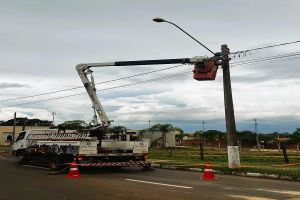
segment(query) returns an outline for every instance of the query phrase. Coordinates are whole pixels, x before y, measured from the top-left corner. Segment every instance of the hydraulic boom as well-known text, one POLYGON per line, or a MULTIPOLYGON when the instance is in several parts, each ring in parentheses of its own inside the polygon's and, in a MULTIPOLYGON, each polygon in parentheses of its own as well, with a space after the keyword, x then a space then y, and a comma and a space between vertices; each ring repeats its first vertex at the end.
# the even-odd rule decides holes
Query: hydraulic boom
MULTIPOLYGON (((92 73, 93 71, 89 68, 96 67, 121 66, 145 65, 171 64, 195 64, 201 62, 208 59, 207 57, 195 56, 197 57, 189 58, 170 59, 148 60, 123 61, 112 62, 94 63, 77 64, 76 69, 92 102, 93 106, 93 107, 101 121, 101 126, 105 127, 109 127, 110 125, 110 121, 107 116, 97 96, 96 91, 94 80, 92 73), (90 75, 90 80, 88 77, 89 73, 90 75)), ((94 122, 96 122, 95 125, 99 125, 94 116, 94 122)))

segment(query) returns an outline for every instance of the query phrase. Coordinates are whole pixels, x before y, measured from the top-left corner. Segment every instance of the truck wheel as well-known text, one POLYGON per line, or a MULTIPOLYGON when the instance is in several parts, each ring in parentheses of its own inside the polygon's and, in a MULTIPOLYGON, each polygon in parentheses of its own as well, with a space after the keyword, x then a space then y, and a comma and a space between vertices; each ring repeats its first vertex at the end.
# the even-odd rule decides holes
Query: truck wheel
POLYGON ((60 161, 58 157, 53 157, 50 161, 50 169, 55 170, 59 170, 61 168, 60 161))
POLYGON ((27 164, 29 160, 28 157, 28 156, 25 152, 22 156, 20 161, 18 162, 21 164, 27 164))

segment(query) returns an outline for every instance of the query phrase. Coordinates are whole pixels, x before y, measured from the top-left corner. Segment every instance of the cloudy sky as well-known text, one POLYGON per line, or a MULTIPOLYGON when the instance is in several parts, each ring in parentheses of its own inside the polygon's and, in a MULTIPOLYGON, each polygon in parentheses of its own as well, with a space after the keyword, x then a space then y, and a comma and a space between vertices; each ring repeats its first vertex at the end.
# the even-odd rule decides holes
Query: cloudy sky
MULTIPOLYGON (((54 122, 59 123, 67 120, 80 119, 90 122, 93 114, 90 101, 83 88, 43 95, 39 94, 77 87, 82 85, 74 66, 79 63, 150 59, 180 58, 199 56, 210 56, 210 53, 170 24, 153 23, 152 18, 160 16, 179 25, 214 51, 220 51, 221 44, 227 44, 232 52, 300 40, 299 12, 300 2, 296 0, 263 0, 244 1, 240 0, 219 1, 189 0, 148 0, 141 1, 135 0, 84 0, 45 1, 35 0, 1 0, 0 15, 1 24, 0 39, 0 120, 10 119, 15 111, 19 117, 38 118, 52 120, 52 112, 56 113, 54 122), (53 100, 46 100, 75 94, 79 95, 53 100), (35 94, 35 97, 24 98, 35 94)), ((97 84, 97 90, 160 78, 159 80, 133 86, 102 91, 98 91, 98 95, 110 119, 115 121, 112 125, 123 125, 129 128, 147 128, 149 119, 153 123, 170 123, 189 132, 202 129, 201 121, 205 120, 205 129, 225 130, 222 76, 222 70, 219 69, 216 80, 211 82, 200 82, 192 79, 192 66, 184 65, 145 75, 104 84, 97 84)), ((262 50, 240 55, 232 56, 231 69, 233 96, 237 130, 254 130, 252 118, 257 118, 260 132, 291 131, 300 126, 300 80, 299 76, 300 58, 300 43, 262 50), (264 59, 278 55, 294 55, 289 57, 283 56, 279 59, 264 59), (259 60, 252 64, 244 61, 252 61, 259 60)), ((159 65, 155 66, 115 67, 93 69, 96 83, 137 74, 172 67, 169 65, 159 65)))

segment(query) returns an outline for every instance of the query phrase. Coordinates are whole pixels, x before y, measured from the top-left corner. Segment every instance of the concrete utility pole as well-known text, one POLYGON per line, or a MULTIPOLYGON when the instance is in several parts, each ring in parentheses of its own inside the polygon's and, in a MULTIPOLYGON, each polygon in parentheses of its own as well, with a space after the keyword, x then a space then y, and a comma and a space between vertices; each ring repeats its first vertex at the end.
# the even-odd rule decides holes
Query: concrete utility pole
POLYGON ((205 131, 205 126, 204 128, 205 121, 203 119, 202 124, 202 128, 203 134, 205 131))
POLYGON ((221 52, 223 59, 222 65, 223 69, 223 80, 224 94, 225 116, 226 123, 227 139, 228 160, 228 164, 229 168, 240 166, 239 148, 238 145, 237 141, 235 120, 233 102, 232 96, 231 81, 229 65, 229 49, 226 45, 222 45, 221 48, 221 52))
POLYGON ((256 137, 256 146, 259 150, 260 148, 259 136, 258 131, 258 121, 257 123, 258 119, 254 118, 253 120, 254 122, 256 137))

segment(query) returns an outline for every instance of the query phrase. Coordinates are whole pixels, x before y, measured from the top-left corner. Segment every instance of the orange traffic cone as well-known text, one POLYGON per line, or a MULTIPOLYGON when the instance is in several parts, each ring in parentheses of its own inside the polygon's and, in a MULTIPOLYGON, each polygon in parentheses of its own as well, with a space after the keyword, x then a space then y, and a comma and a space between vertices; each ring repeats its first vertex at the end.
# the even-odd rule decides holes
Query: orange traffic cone
POLYGON ((69 173, 67 176, 67 178, 80 178, 79 169, 78 171, 77 165, 75 161, 72 161, 70 168, 69 173))
POLYGON ((214 180, 215 178, 212 167, 211 163, 208 162, 205 166, 204 172, 202 178, 204 180, 214 180))

